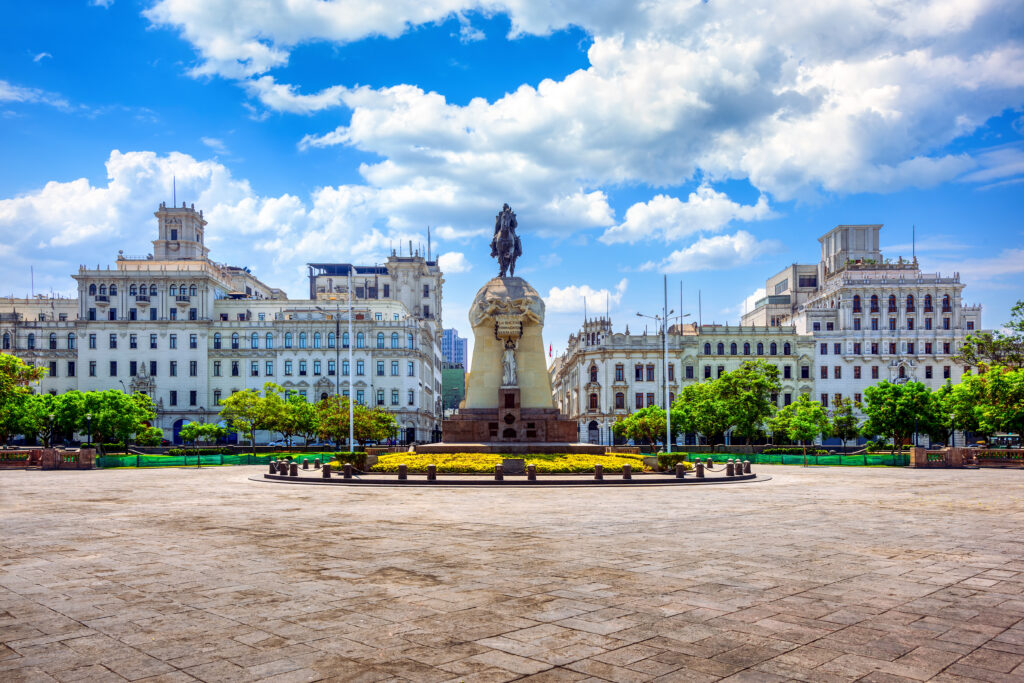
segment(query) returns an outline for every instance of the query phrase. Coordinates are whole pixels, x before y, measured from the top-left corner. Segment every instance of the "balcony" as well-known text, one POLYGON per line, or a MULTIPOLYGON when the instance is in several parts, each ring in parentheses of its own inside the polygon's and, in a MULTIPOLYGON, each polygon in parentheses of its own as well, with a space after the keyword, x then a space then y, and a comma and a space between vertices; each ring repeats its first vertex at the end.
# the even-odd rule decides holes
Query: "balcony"
POLYGON ((184 306, 189 305, 191 300, 189 295, 175 295, 175 303, 180 306, 184 306))
POLYGON ((138 294, 135 298, 136 303, 142 305, 148 305, 150 302, 150 295, 138 294))
POLYGON ((94 300, 96 304, 101 305, 109 305, 109 295, 95 295, 94 300))

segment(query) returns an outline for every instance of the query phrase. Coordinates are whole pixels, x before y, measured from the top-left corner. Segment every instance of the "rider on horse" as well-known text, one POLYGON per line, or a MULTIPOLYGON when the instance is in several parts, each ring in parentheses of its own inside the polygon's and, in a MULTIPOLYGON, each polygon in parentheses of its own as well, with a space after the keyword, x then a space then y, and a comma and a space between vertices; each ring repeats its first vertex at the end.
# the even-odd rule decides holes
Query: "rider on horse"
POLYGON ((521 242, 515 231, 517 224, 515 214, 506 202, 501 211, 496 217, 494 235, 491 244, 491 256, 498 258, 500 270, 499 277, 505 277, 507 271, 514 276, 515 262, 522 253, 521 242))

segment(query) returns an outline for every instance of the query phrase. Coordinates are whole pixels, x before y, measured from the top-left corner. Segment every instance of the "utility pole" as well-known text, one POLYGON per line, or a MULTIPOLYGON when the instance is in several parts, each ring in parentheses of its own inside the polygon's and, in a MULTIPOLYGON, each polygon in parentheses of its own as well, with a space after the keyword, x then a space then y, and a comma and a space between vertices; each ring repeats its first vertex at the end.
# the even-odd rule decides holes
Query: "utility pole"
POLYGON ((352 379, 354 371, 353 348, 354 340, 352 328, 353 315, 352 298, 352 281, 351 272, 352 268, 350 266, 348 274, 348 314, 349 352, 350 374, 349 384, 350 388, 349 405, 349 450, 351 453, 354 449, 354 409, 353 402, 354 398, 353 383, 352 379))
POLYGON ((667 369, 668 351, 667 338, 668 317, 667 300, 667 274, 663 276, 664 293, 662 330, 663 332, 663 369, 664 397, 666 409, 666 452, 670 454, 672 447, 670 406, 669 399, 669 389, 667 369))

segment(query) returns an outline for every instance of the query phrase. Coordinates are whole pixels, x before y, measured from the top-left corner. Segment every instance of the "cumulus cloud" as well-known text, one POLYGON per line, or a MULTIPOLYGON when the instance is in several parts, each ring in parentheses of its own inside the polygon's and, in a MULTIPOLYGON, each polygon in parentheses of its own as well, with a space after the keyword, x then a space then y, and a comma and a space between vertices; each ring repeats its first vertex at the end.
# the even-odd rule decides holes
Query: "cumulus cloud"
POLYGON ((467 272, 472 269, 472 265, 461 252, 445 252, 438 259, 438 264, 442 272, 453 274, 467 272))
POLYGON ((748 232, 741 230, 732 235, 721 235, 701 238, 686 248, 674 251, 657 266, 661 272, 670 273, 734 268, 749 263, 761 255, 781 250, 782 244, 775 240, 758 240, 748 232))
POLYGON ((636 203, 628 209, 623 222, 605 231, 600 240, 606 243, 628 242, 632 243, 642 240, 661 239, 667 242, 681 239, 700 231, 718 231, 734 220, 753 221, 774 217, 767 199, 763 194, 755 205, 741 205, 730 199, 726 194, 715 190, 706 184, 701 184, 684 202, 677 198, 659 194, 646 203, 636 203))
POLYGON ((622 278, 613 291, 606 288, 594 289, 588 285, 570 285, 562 288, 558 287, 551 287, 548 294, 544 299, 547 311, 552 312, 582 312, 586 306, 594 310, 600 309, 608 302, 616 305, 620 303, 628 285, 628 279, 622 278))

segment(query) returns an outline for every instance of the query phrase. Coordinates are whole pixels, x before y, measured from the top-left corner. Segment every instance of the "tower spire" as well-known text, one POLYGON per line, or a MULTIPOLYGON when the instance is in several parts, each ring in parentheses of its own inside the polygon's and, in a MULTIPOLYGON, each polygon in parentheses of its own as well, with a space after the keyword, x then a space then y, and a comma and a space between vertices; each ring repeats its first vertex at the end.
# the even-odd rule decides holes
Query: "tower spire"
POLYGON ((176 206, 176 176, 172 176, 172 206, 176 206))

